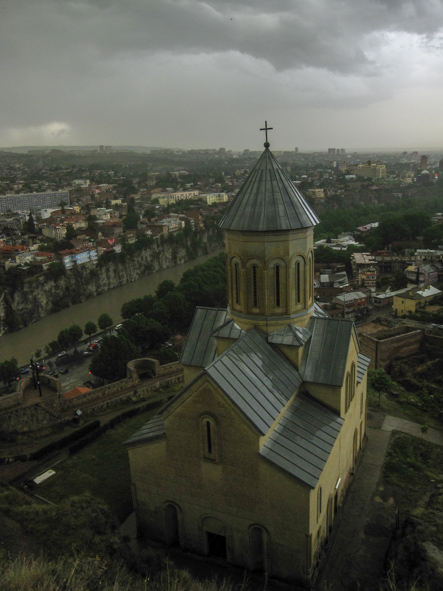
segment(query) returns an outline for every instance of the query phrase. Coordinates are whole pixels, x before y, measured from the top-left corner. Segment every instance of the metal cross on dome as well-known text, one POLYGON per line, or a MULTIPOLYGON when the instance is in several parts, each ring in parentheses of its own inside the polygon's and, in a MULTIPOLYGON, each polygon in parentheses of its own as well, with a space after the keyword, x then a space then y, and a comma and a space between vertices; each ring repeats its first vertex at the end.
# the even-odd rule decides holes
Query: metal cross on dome
POLYGON ((260 131, 265 131, 265 142, 264 146, 265 148, 269 148, 270 144, 268 141, 268 132, 269 130, 273 130, 274 129, 267 126, 267 121, 265 121, 265 126, 264 128, 260 128, 260 131))

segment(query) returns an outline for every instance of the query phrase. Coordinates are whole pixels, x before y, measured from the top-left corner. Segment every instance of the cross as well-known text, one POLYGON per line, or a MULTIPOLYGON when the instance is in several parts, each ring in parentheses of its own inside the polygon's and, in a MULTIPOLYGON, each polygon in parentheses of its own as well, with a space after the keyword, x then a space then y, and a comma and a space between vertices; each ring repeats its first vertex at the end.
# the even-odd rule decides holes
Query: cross
POLYGON ((265 121, 265 128, 260 128, 260 131, 265 131, 265 147, 269 147, 268 136, 268 131, 274 129, 272 128, 268 128, 267 125, 267 121, 265 121))

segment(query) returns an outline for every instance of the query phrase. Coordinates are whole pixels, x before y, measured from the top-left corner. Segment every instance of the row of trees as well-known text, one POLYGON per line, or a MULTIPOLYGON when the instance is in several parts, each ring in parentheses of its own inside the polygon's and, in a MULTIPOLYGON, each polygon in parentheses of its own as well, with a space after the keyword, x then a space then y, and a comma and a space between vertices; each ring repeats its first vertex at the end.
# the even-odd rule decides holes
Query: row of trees
POLYGON ((97 332, 97 325, 101 330, 105 330, 113 325, 113 319, 106 313, 102 313, 98 319, 97 324, 91 321, 86 322, 84 329, 84 331, 79 324, 74 324, 67 328, 62 329, 59 333, 57 339, 47 344, 44 351, 49 354, 60 349, 69 349, 76 346, 83 336, 83 333, 90 337, 97 332))

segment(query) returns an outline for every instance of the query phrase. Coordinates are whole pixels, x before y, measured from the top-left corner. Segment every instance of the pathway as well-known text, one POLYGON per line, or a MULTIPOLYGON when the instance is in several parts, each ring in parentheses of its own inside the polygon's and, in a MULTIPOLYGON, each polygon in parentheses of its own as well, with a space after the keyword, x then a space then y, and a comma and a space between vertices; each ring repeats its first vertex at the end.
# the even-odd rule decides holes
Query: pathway
POLYGON ((375 494, 386 452, 387 452, 392 431, 396 430, 418 437, 436 444, 443 445, 443 432, 430 427, 427 433, 422 433, 420 424, 369 410, 368 415, 367 442, 362 454, 360 465, 349 488, 344 502, 339 512, 339 524, 334 530, 329 544, 330 548, 315 586, 316 591, 322 591, 326 588, 331 591, 350 591, 361 589, 368 591, 379 591, 379 581, 384 575, 384 562, 390 535, 395 522, 395 506, 393 498, 385 502, 375 494))

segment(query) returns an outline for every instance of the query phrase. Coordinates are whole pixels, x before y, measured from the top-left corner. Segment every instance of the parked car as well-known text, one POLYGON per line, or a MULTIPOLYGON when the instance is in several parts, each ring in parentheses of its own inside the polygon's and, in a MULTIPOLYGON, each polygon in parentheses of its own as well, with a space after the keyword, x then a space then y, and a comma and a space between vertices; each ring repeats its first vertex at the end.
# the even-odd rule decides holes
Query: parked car
POLYGON ((60 375, 61 374, 65 374, 69 372, 69 369, 67 368, 63 368, 59 370, 60 375))
POLYGON ((23 375, 29 374, 29 368, 24 368, 20 370, 20 374, 23 375))
POLYGON ((61 352, 56 356, 60 359, 63 358, 68 357, 68 353, 65 351, 63 351, 61 352))

